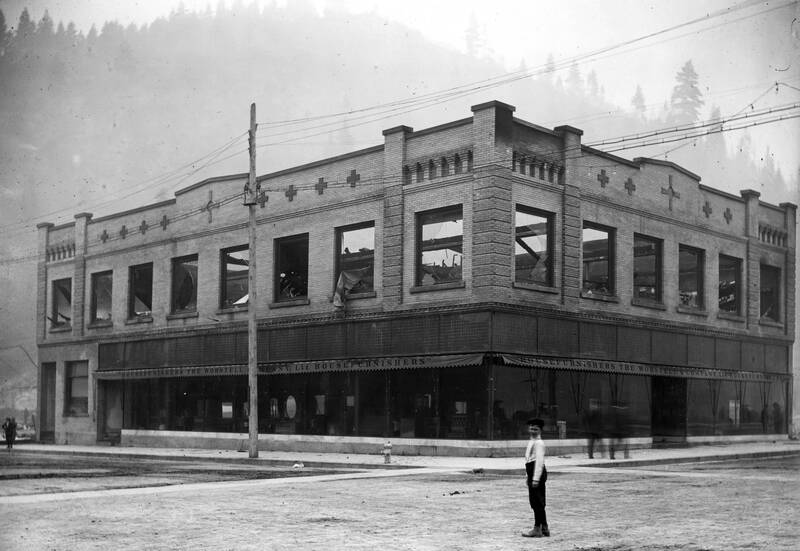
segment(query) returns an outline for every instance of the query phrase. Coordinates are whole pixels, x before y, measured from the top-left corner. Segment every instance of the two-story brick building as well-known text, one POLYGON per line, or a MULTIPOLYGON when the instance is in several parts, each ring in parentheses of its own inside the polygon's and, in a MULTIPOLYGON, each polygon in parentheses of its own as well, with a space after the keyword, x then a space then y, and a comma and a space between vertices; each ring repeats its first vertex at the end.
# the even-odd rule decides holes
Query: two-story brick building
MULTIPOLYGON (((792 346, 795 327, 795 204, 764 204, 753 190, 737 196, 700 185, 700 177, 673 163, 645 158, 629 160, 581 145, 581 131, 568 125, 547 129, 513 117, 513 106, 491 102, 472 107, 473 116, 419 131, 403 126, 385 130, 384 144, 262 176, 257 221, 258 403, 260 444, 265 449, 373 450, 388 437, 400 452, 517 453, 527 417, 543 416, 550 436, 576 445, 583 440, 588 411, 619 421, 636 444, 786 436, 791 412, 792 346)), ((83 443, 121 439, 124 443, 234 446, 246 439, 248 414, 247 358, 248 260, 247 208, 241 204, 246 173, 205 180, 175 193, 174 199, 99 218, 81 212, 70 225, 39 225, 38 322, 41 438, 83 443)))

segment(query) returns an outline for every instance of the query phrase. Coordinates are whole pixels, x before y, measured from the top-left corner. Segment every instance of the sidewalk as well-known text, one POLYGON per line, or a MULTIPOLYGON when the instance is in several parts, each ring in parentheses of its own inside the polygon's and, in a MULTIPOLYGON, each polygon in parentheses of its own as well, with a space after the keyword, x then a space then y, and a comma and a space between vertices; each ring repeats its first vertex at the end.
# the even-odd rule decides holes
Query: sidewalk
MULTIPOLYGON (((88 455, 111 457, 143 457, 154 459, 255 463, 291 465, 299 462, 308 467, 383 468, 388 466, 399 468, 436 468, 446 470, 471 470, 480 469, 486 472, 516 471, 521 469, 521 458, 501 458, 392 455, 390 465, 386 465, 383 455, 269 451, 260 450, 257 458, 249 458, 247 452, 205 449, 64 445, 26 443, 14 448, 20 452, 31 451, 41 453, 88 455)), ((547 468, 552 471, 574 466, 640 466, 664 463, 677 463, 800 454, 800 440, 778 440, 767 442, 755 442, 703 445, 689 447, 656 449, 632 449, 628 459, 621 458, 621 453, 613 460, 595 455, 595 459, 589 459, 583 454, 547 456, 547 468)))

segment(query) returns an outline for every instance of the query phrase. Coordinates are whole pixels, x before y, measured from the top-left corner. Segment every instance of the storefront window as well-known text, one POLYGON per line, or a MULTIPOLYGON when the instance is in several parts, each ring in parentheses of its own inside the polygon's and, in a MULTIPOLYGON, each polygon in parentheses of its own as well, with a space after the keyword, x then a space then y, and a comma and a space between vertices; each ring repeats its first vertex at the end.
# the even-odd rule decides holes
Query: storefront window
POLYGON ((66 362, 65 397, 65 415, 84 415, 88 414, 88 391, 89 387, 88 366, 88 362, 84 361, 66 362))
POLYGON ((248 287, 249 267, 249 247, 245 245, 221 251, 221 285, 220 308, 229 308, 247 305, 249 297, 248 287))
POLYGON ((309 268, 308 257, 308 243, 309 237, 307 233, 300 235, 275 239, 275 302, 306 298, 308 294, 308 272, 309 268))
POLYGON ((633 281, 634 291, 633 295, 635 299, 657 302, 661 302, 662 286, 662 241, 652 238, 635 234, 634 239, 634 266, 633 281))
POLYGON ((151 263, 139 265, 130 267, 129 272, 128 318, 135 318, 143 316, 150 316, 152 311, 152 298, 153 264, 151 263))
POLYGON ((92 323, 111 320, 112 314, 112 271, 103 272, 92 274, 91 279, 92 290, 90 323, 92 323))
POLYGON ((719 255, 719 311, 735 314, 740 314, 741 259, 736 258, 724 255, 719 255))
POLYGON ((680 306, 688 308, 699 309, 703 308, 704 304, 703 290, 704 278, 704 251, 691 247, 679 245, 679 294, 680 306))
POLYGON ((464 255, 463 250, 463 227, 462 206, 459 206, 419 213, 417 217, 417 262, 416 285, 431 285, 456 282, 461 281, 464 255))
POLYGON ((583 291, 590 294, 614 295, 614 256, 613 239, 614 233, 612 229, 606 228, 588 223, 584 223, 582 235, 583 269, 583 291))
POLYGON ((553 215, 518 205, 515 212, 515 282, 532 283, 551 287, 553 280, 553 250, 553 215))
POLYGON ((197 305, 197 290, 198 258, 197 254, 184 257, 173 259, 172 264, 172 313, 192 312, 196 311, 197 305))
POLYGON ((688 404, 688 435, 693 436, 704 436, 746 434, 782 434, 786 432, 786 395, 785 384, 780 382, 753 382, 691 379, 688 386, 689 397, 688 404))

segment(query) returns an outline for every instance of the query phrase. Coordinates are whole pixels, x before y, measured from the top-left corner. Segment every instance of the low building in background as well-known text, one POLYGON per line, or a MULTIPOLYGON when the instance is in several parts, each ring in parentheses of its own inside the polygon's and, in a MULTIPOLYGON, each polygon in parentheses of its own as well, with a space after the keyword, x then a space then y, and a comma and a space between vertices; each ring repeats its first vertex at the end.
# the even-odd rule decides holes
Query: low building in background
MULTIPOLYGON (((261 449, 377 451, 377 443, 391 438, 394 453, 516 454, 530 416, 545 419, 545 437, 577 443, 586 437, 588 412, 605 434, 641 445, 787 436, 792 408, 792 347, 795 331, 795 204, 764 204, 755 190, 733 195, 700 184, 700 177, 674 163, 646 158, 628 160, 581 144, 581 131, 568 125, 549 129, 515 118, 510 104, 491 102, 472 107, 472 116, 419 131, 403 126, 385 130, 382 145, 258 177, 261 190, 257 216, 258 413, 261 449)), ((40 224, 37 310, 40 371, 39 397, 40 439, 63 443, 118 442, 126 444, 236 446, 248 433, 247 311, 249 307, 247 210, 242 203, 246 173, 208 179, 176 192, 174 199, 99 218, 83 212, 67 225, 40 224)))

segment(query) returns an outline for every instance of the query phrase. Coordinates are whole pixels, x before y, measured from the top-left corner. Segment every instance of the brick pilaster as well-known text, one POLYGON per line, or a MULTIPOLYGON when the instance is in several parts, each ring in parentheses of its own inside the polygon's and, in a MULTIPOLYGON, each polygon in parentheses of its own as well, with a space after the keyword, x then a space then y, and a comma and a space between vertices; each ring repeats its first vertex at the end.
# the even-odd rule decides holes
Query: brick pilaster
POLYGON ((753 325, 757 325, 760 317, 760 262, 757 245, 758 241, 758 206, 760 193, 753 190, 743 190, 739 193, 745 201, 745 236, 747 240, 747 254, 745 271, 747 279, 746 310, 748 328, 753 325))
POLYGON ((53 225, 52 223, 37 223, 38 237, 37 281, 36 325, 37 342, 43 342, 47 334, 47 298, 48 294, 47 283, 47 248, 49 244, 49 232, 53 225))
POLYGON ((404 222, 403 167, 405 163, 407 135, 413 132, 412 128, 405 126, 398 126, 384 131, 385 142, 384 149, 384 211, 383 244, 383 308, 389 311, 403 303, 403 242, 404 222))
POLYGON ((785 219, 785 228, 787 232, 787 243, 788 251, 786 257, 785 267, 786 279, 785 285, 786 323, 786 333, 791 336, 796 334, 796 288, 797 276, 796 272, 797 266, 797 237, 796 233, 797 225, 797 205, 786 202, 778 205, 784 209, 785 219))
POLYGON ((561 180, 564 187, 562 198, 562 221, 561 290, 562 304, 570 310, 578 309, 581 285, 582 218, 580 204, 580 189, 578 185, 578 164, 581 154, 581 137, 584 131, 570 126, 565 125, 554 128, 555 132, 562 137, 562 161, 564 168, 561 180))
POLYGON ((514 210, 512 204, 511 173, 512 132, 514 107, 497 101, 472 106, 473 115, 472 136, 473 160, 472 241, 472 286, 475 297, 481 300, 498 300, 510 286, 512 281, 511 264, 510 260, 513 255, 512 239, 514 210))
POLYGON ((76 337, 83 336, 84 332, 84 324, 86 299, 87 295, 86 284, 86 267, 85 256, 88 242, 87 235, 87 227, 92 217, 92 213, 80 213, 75 215, 75 249, 72 306, 72 335, 76 337))

